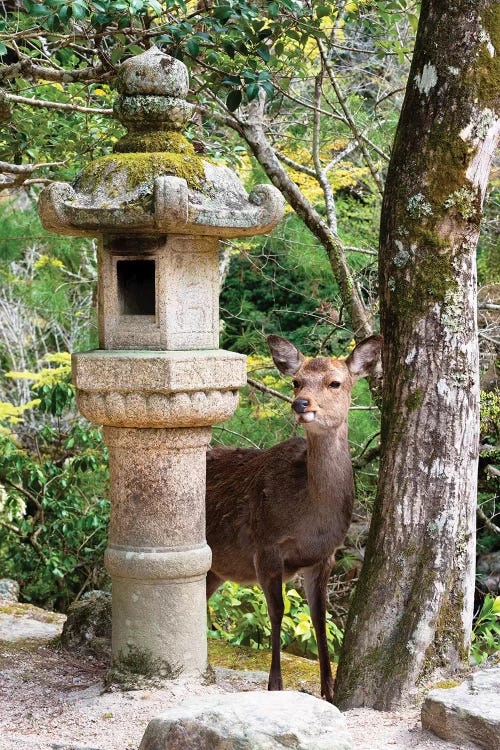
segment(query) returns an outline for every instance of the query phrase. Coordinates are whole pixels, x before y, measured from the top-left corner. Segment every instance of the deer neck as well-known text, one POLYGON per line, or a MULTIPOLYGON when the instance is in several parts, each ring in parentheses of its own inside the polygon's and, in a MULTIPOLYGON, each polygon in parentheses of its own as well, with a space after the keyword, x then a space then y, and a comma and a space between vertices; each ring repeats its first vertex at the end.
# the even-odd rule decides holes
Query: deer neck
POLYGON ((307 489, 310 500, 319 504, 331 503, 333 498, 338 497, 343 487, 348 488, 352 486, 352 467, 347 436, 347 420, 341 426, 333 430, 327 430, 315 433, 307 432, 307 489))

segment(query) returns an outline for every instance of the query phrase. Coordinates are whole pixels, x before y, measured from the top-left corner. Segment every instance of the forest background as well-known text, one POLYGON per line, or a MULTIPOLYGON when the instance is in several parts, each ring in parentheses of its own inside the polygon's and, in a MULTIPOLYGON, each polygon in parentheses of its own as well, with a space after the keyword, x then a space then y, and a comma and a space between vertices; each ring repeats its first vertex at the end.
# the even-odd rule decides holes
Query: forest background
MULTIPOLYGON (((297 432, 289 408, 290 387, 276 376, 264 341, 268 333, 281 333, 310 355, 346 355, 358 340, 378 328, 377 251, 381 199, 388 162, 409 69, 419 13, 418 3, 401 0, 393 2, 237 2, 159 3, 154 0, 113 0, 31 3, 3 2, 0 24, 0 173, 0 575, 19 579, 24 600, 63 611, 88 590, 110 587, 103 563, 108 515, 107 453, 98 430, 76 414, 68 353, 97 347, 95 312, 96 245, 93 241, 50 235, 42 229, 35 210, 39 187, 54 180, 71 180, 90 160, 110 152, 125 130, 112 116, 113 78, 121 61, 155 44, 186 62, 191 76, 190 100, 198 106, 187 134, 198 154, 236 169, 247 188, 272 178, 288 200, 286 218, 270 236, 221 244, 221 347, 248 354, 249 382, 233 420, 214 429, 214 444, 269 446, 297 432)), ((498 249, 499 166, 490 180, 478 250, 480 349, 482 378, 481 455, 478 483, 478 551, 476 660, 481 660, 499 644, 494 606, 500 575, 481 563, 500 551, 500 400, 498 390, 500 307, 500 260, 498 249)), ((340 554, 330 588, 329 642, 336 658, 349 604, 362 562, 378 469, 380 414, 366 381, 357 384, 350 416, 350 441, 356 476, 357 514, 345 548, 340 554)), ((227 584, 211 600, 211 636, 257 647, 268 645, 269 630, 264 599, 259 590, 227 584)), ((316 654, 310 617, 299 586, 287 587, 283 645, 307 656, 316 654)), ((417 198, 413 211, 426 213, 425 200, 417 198)))

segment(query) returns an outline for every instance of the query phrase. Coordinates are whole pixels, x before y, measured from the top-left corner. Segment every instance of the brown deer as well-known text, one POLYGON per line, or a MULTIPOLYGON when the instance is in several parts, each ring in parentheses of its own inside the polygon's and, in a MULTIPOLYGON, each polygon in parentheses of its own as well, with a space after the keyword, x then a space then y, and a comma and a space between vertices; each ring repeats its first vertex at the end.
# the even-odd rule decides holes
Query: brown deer
POLYGON ((336 549, 342 544, 351 520, 354 488, 352 468, 347 435, 347 422, 351 390, 357 379, 373 373, 380 357, 382 336, 372 335, 359 344, 345 360, 334 358, 305 358, 295 346, 280 336, 272 335, 267 339, 275 365, 283 375, 292 376, 295 396, 292 406, 296 420, 306 428, 306 438, 292 438, 267 450, 218 448, 207 453, 207 540, 212 550, 212 566, 207 576, 207 600, 225 579, 247 584, 259 583, 264 591, 272 628, 272 658, 268 686, 269 690, 283 690, 280 660, 280 631, 284 609, 281 583, 301 572, 318 646, 322 696, 333 703, 333 681, 327 646, 325 617, 327 584, 332 569, 336 549))

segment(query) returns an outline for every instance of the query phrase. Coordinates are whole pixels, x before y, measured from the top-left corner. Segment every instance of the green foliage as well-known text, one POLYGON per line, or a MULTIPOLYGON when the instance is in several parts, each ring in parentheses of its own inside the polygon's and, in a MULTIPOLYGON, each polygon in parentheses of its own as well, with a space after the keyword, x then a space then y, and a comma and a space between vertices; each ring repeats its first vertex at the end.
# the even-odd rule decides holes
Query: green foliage
POLYGON ((487 392, 481 391, 480 405, 481 435, 482 441, 494 445, 500 445, 500 393, 493 391, 487 392))
POLYGON ((471 651, 471 656, 475 663, 479 664, 484 661, 487 657, 500 651, 500 597, 495 597, 487 595, 473 628, 471 651))
POLYGON ((102 564, 109 513, 107 463, 106 450, 101 440, 100 431, 77 419, 74 413, 74 394, 68 365, 53 367, 49 365, 31 378, 35 380, 33 409, 36 413, 37 430, 25 432, 23 423, 16 425, 16 434, 11 431, 11 419, 4 418, 0 434, 0 576, 12 577, 20 582, 23 598, 41 606, 64 609, 86 589, 105 587, 108 582, 102 564))
MULTIPOLYGON (((263 648, 270 648, 270 639, 271 631, 264 594, 258 586, 240 586, 231 582, 225 582, 212 596, 209 603, 209 611, 211 623, 209 630, 209 636, 234 644, 248 646, 256 649, 263 648)), ((283 592, 285 608, 281 632, 281 645, 284 650, 289 650, 300 655, 315 658, 318 653, 309 608, 298 592, 289 584, 283 587, 283 592)), ((343 634, 332 621, 331 616, 327 613, 327 639, 330 653, 333 658, 337 658, 342 641, 343 634)))

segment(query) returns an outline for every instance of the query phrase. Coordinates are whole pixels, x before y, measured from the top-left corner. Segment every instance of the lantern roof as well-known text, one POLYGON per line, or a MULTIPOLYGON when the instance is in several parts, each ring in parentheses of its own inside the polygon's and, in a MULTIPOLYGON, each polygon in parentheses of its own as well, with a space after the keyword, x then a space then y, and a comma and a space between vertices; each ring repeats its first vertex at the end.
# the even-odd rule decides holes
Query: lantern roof
POLYGON ((62 234, 92 236, 103 234, 197 234, 224 237, 249 236, 268 232, 278 224, 283 215, 284 201, 280 192, 272 185, 257 185, 249 195, 234 172, 225 166, 214 164, 196 153, 193 146, 182 132, 195 106, 186 101, 189 85, 187 69, 183 63, 153 47, 146 52, 128 59, 121 66, 115 83, 119 93, 114 105, 114 115, 129 131, 114 145, 113 153, 94 160, 79 173, 73 183, 53 183, 42 191, 39 201, 39 211, 44 228, 62 234))

